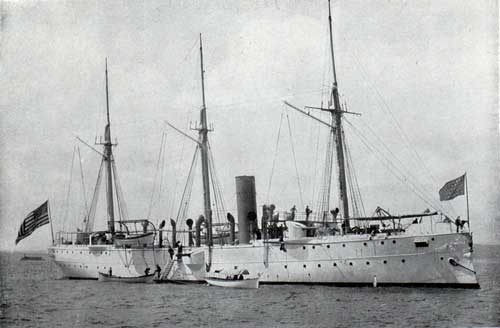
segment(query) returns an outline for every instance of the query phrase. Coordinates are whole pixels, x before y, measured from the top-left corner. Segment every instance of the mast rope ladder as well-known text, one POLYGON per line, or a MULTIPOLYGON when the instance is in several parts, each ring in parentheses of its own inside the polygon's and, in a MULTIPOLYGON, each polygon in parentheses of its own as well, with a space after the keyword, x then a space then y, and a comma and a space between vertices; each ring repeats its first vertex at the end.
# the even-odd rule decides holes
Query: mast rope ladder
POLYGON ((216 171, 212 148, 210 142, 208 141, 209 168, 211 181, 212 181, 212 187, 214 192, 214 196, 216 208, 216 211, 215 211, 218 223, 225 223, 225 213, 226 215, 225 203, 223 194, 219 179, 216 171))
POLYGON ((186 182, 181 199, 177 215, 176 220, 175 219, 176 224, 181 220, 186 217, 187 212, 189 208, 189 204, 193 187, 194 178, 198 155, 201 147, 197 146, 193 155, 192 161, 186 182))
POLYGON ((112 161, 112 173, 113 173, 116 192, 117 204, 119 212, 120 220, 128 220, 128 213, 125 201, 124 200, 123 194, 120 181, 118 177, 116 165, 116 164, 113 158, 112 161))
POLYGON ((98 200, 101 187, 100 187, 102 180, 104 165, 104 158, 102 158, 100 166, 98 173, 97 180, 95 186, 90 208, 87 217, 87 222, 86 222, 84 231, 86 232, 90 232, 93 230, 94 226, 95 217, 98 200))

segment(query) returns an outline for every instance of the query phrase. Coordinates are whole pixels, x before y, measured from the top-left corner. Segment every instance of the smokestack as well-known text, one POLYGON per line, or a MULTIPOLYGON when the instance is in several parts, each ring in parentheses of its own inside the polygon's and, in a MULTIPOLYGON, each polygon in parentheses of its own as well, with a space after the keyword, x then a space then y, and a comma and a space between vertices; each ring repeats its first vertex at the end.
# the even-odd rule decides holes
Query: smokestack
POLYGON ((172 228, 172 244, 175 245, 176 243, 176 222, 172 219, 170 219, 171 224, 172 228))
POLYGON ((195 231, 196 247, 200 247, 201 245, 201 224, 206 221, 203 215, 200 215, 197 221, 196 222, 195 231))
POLYGON ((227 220, 229 221, 230 227, 230 244, 233 245, 234 245, 235 241, 235 220, 232 214, 228 212, 227 215, 227 220))
POLYGON ((239 176, 235 177, 236 187, 237 202, 238 220, 238 239, 240 244, 248 244, 250 240, 250 234, 249 215, 253 217, 257 212, 256 197, 255 184, 255 180, 254 176, 239 176))
POLYGON ((192 219, 188 218, 186 221, 186 225, 187 225, 189 230, 188 235, 188 246, 191 247, 192 247, 194 243, 193 240, 193 234, 192 230, 193 224, 194 223, 192 219))
POLYGON ((163 233, 162 229, 163 229, 166 223, 163 219, 159 226, 159 246, 161 249, 163 242, 163 233))

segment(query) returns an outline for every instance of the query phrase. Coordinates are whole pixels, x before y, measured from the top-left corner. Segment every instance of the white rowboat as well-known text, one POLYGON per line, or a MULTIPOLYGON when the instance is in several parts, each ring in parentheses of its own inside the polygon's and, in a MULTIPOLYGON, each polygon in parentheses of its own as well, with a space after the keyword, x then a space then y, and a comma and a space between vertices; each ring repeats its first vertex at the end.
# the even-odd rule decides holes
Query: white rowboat
POLYGON ((99 272, 98 281, 101 282, 114 282, 135 283, 152 283, 154 280, 155 275, 154 273, 146 275, 139 276, 123 277, 110 275, 106 273, 99 272))
POLYGON ((236 280, 220 278, 210 277, 211 278, 206 278, 205 280, 208 284, 213 286, 233 288, 250 289, 257 289, 259 286, 259 278, 253 278, 240 280, 236 280))

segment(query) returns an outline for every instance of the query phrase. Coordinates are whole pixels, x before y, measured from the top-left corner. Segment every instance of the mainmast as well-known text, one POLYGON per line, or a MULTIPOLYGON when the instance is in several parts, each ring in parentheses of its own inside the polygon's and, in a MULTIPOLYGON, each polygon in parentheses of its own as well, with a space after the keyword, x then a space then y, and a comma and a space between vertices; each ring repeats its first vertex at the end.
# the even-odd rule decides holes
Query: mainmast
POLYGON ((208 245, 212 246, 212 215, 210 195, 209 166, 208 168, 208 131, 209 131, 207 123, 206 106, 205 98, 204 81, 203 54, 201 32, 200 34, 200 56, 201 74, 202 96, 203 104, 200 113, 200 117, 201 125, 199 129, 199 138, 201 154, 202 173, 204 202, 204 214, 207 221, 207 233, 208 245))
POLYGON ((112 169, 112 163, 113 159, 112 148, 110 125, 109 107, 108 84, 107 58, 106 60, 105 76, 106 78, 106 100, 107 120, 107 124, 105 128, 104 153, 104 160, 106 165, 107 183, 106 193, 107 199, 108 225, 108 231, 113 234, 115 230, 114 227, 114 215, 113 192, 112 169))
POLYGON ((334 130, 335 135, 336 147, 337 161, 339 169, 339 194, 342 205, 344 221, 346 231, 350 229, 349 220, 349 207, 347 195, 347 188, 345 168, 344 152, 342 130, 342 116, 343 112, 340 103, 338 91, 338 85, 336 75, 333 41, 332 24, 332 20, 330 4, 330 0, 328 1, 329 9, 329 21, 330 43, 333 77, 333 84, 331 96, 333 100, 334 109, 329 107, 328 111, 330 111, 332 116, 332 124, 335 128, 334 130))

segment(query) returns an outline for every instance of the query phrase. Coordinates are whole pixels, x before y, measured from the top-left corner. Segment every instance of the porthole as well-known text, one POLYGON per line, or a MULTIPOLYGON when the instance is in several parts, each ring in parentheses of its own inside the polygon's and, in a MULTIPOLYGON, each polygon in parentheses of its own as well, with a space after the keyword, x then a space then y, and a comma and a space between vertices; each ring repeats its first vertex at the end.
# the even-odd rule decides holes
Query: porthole
POLYGON ((330 248, 330 245, 327 245, 327 248, 330 248))
POLYGON ((312 246, 312 249, 315 249, 315 246, 312 246))
POLYGON ((393 242, 394 245, 396 242, 396 240, 391 241, 393 242))
POLYGON ((238 266, 234 266, 235 271, 237 268, 238 270, 238 266))
POLYGON ((436 239, 433 237, 430 239, 433 241, 436 239))
POLYGON ((405 259, 402 259, 401 262, 404 263, 405 263, 405 259))
POLYGON ((440 257, 440 260, 444 260, 444 258, 442 257, 440 257))
POLYGON ((304 263, 303 268, 306 268, 306 265, 304 263))
POLYGON ((338 265, 335 263, 333 263, 333 266, 336 267, 338 265))
POLYGON ((321 264, 318 264, 318 268, 321 268, 321 264))
POLYGON ((306 248, 304 245, 303 247, 304 251, 306 248))
POLYGON ((384 245, 384 241, 381 241, 381 245, 384 245))
POLYGON ((366 265, 370 265, 370 262, 368 261, 367 260, 366 265))
POLYGON ((386 264, 387 264, 387 260, 384 260, 383 263, 386 264))
POLYGON ((287 269, 287 265, 284 265, 284 268, 287 269))
POLYGON ((351 262, 349 262, 349 265, 352 266, 354 264, 351 262))
POLYGON ((344 244, 342 244, 342 247, 346 247, 346 245, 344 244))
POLYGON ((365 242, 362 244, 365 246, 367 246, 367 243, 365 242))

